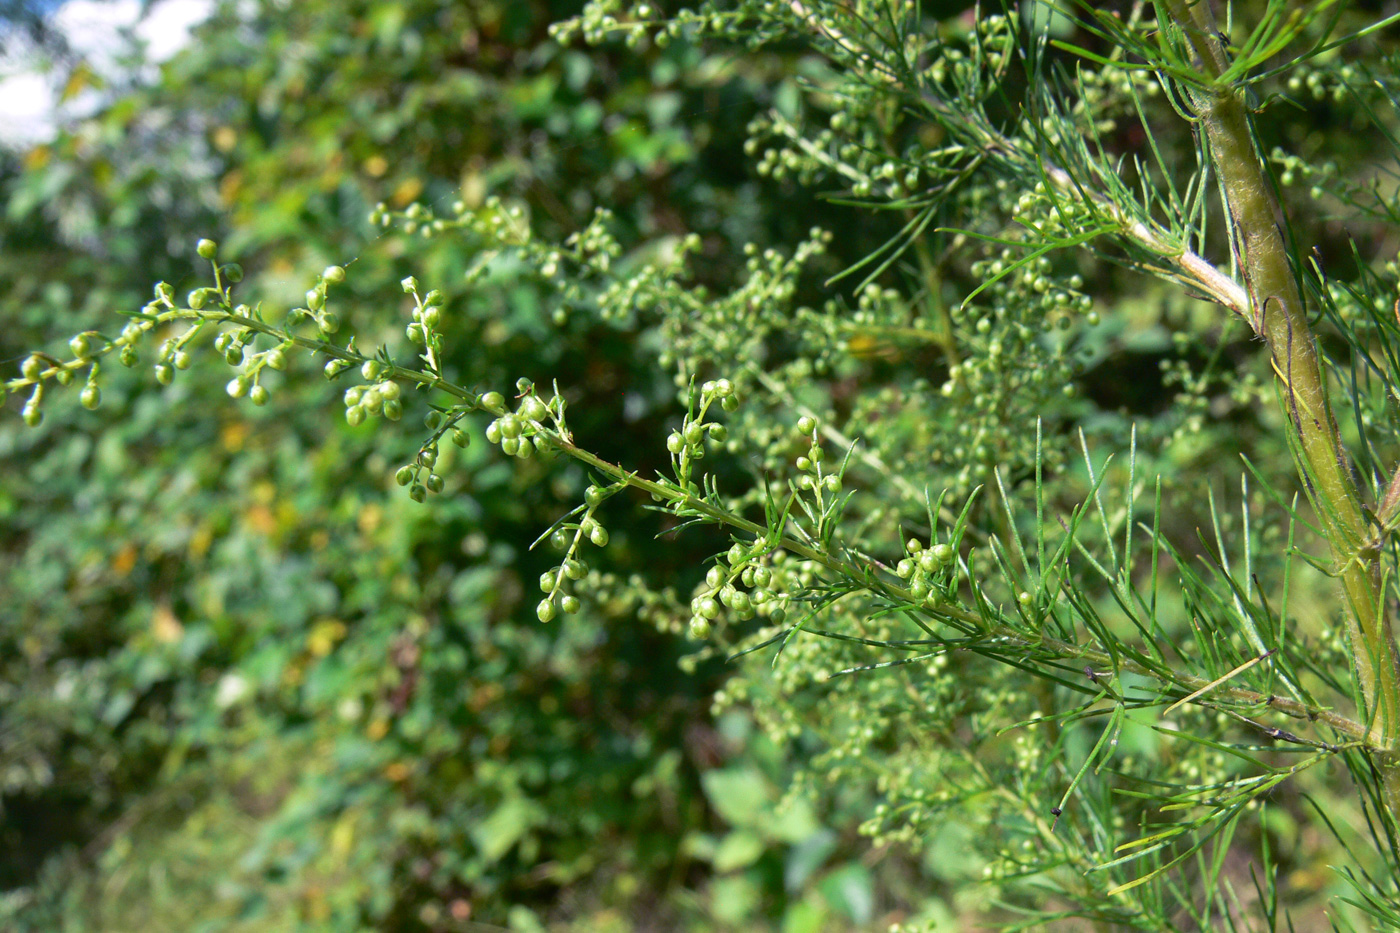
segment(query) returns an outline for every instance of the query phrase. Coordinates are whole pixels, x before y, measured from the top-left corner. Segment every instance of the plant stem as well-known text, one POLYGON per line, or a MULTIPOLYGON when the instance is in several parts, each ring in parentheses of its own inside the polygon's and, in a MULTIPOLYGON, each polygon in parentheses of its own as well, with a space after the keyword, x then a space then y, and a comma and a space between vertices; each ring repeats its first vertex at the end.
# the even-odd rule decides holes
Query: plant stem
POLYGON ((1282 213, 1255 147, 1249 115, 1235 87, 1220 80, 1230 65, 1207 1, 1165 0, 1170 15, 1186 36, 1205 81, 1192 91, 1193 104, 1209 142, 1225 195, 1249 293, 1251 325, 1269 346, 1298 466, 1323 525, 1347 602, 1350 651, 1373 745, 1390 753, 1379 756, 1390 809, 1400 817, 1400 764, 1393 753, 1400 748, 1400 663, 1386 610, 1377 549, 1369 540, 1367 516, 1329 403, 1326 379, 1282 232, 1282 213))

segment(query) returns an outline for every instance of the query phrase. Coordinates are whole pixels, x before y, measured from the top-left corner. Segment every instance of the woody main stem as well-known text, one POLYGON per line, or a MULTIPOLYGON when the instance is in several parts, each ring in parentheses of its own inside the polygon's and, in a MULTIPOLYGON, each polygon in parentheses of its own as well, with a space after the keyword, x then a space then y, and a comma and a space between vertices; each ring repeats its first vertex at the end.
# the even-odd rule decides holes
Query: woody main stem
POLYGON ((1254 144, 1249 115, 1235 88, 1219 80, 1229 65, 1207 0, 1166 0, 1171 17, 1183 31, 1207 82, 1192 93, 1193 104, 1212 149, 1214 169, 1221 178, 1249 292, 1251 324, 1269 347, 1281 399, 1290 428, 1292 446, 1311 499, 1321 519, 1347 602, 1350 651, 1373 747, 1391 752, 1379 761, 1391 812, 1400 817, 1400 764, 1393 753, 1400 751, 1400 660, 1385 606, 1379 559, 1348 456, 1330 408, 1326 380, 1297 281, 1281 231, 1282 215, 1254 144))

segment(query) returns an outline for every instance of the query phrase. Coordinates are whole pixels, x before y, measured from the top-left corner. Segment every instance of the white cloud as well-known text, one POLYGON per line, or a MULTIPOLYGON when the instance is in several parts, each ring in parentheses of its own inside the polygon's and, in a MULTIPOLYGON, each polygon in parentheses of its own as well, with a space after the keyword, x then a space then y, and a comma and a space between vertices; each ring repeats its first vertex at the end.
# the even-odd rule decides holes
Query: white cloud
MULTIPOLYGON (((211 14, 215 0, 165 0, 152 4, 143 20, 140 0, 68 0, 53 13, 52 26, 65 37, 75 53, 83 57, 97 73, 115 77, 133 50, 127 30, 144 46, 144 60, 152 65, 164 62, 189 43, 191 30, 211 14)), ((11 64, 8 75, 0 79, 0 146, 23 147, 46 141, 55 134, 61 109, 76 113, 94 105, 95 98, 89 94, 60 106, 57 76, 43 72, 39 55, 32 53, 24 60, 11 64)))

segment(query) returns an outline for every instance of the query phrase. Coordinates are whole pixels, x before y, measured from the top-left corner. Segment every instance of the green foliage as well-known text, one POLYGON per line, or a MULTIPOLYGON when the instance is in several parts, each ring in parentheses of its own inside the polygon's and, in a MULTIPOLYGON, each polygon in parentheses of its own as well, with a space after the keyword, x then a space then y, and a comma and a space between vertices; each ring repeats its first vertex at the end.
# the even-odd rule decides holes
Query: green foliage
POLYGON ((609 0, 574 11, 538 4, 304 4, 222 8, 200 42, 161 76, 8 171, 10 218, 1 273, 18 310, 5 353, 42 343, 6 385, 19 416, 0 428, 13 482, 0 503, 6 522, 4 805, 11 848, 4 916, 25 928, 186 926, 459 929, 471 921, 584 929, 1116 928, 1363 929, 1399 918, 1400 672, 1388 615, 1397 580, 1395 218, 1396 53, 1380 24, 1343 5, 1206 7, 1031 4, 990 15, 897 2, 717 3, 676 11, 609 0), (25 825, 24 811, 64 814, 65 825, 25 825), (163 277, 150 301, 132 291, 145 274, 163 277))

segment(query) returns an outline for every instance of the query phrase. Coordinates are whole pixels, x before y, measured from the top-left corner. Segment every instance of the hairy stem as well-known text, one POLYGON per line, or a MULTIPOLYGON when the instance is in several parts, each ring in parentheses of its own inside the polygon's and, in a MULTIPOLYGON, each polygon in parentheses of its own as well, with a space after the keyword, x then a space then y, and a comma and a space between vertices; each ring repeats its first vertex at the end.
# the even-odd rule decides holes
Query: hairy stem
MULTIPOLYGON (((1249 115, 1236 88, 1220 80, 1229 65, 1207 0, 1166 0, 1171 17, 1182 30, 1206 81, 1192 92, 1193 104, 1207 137, 1226 197, 1248 291, 1251 325, 1268 344, 1299 468, 1323 524, 1347 601, 1351 654, 1373 745, 1391 752, 1400 749, 1400 661, 1386 612, 1377 550, 1369 543, 1368 524, 1349 457, 1341 441, 1329 403, 1326 379, 1282 231, 1283 216, 1254 144, 1249 115)), ((1400 767, 1391 754, 1382 763, 1392 812, 1400 814, 1400 767)))

